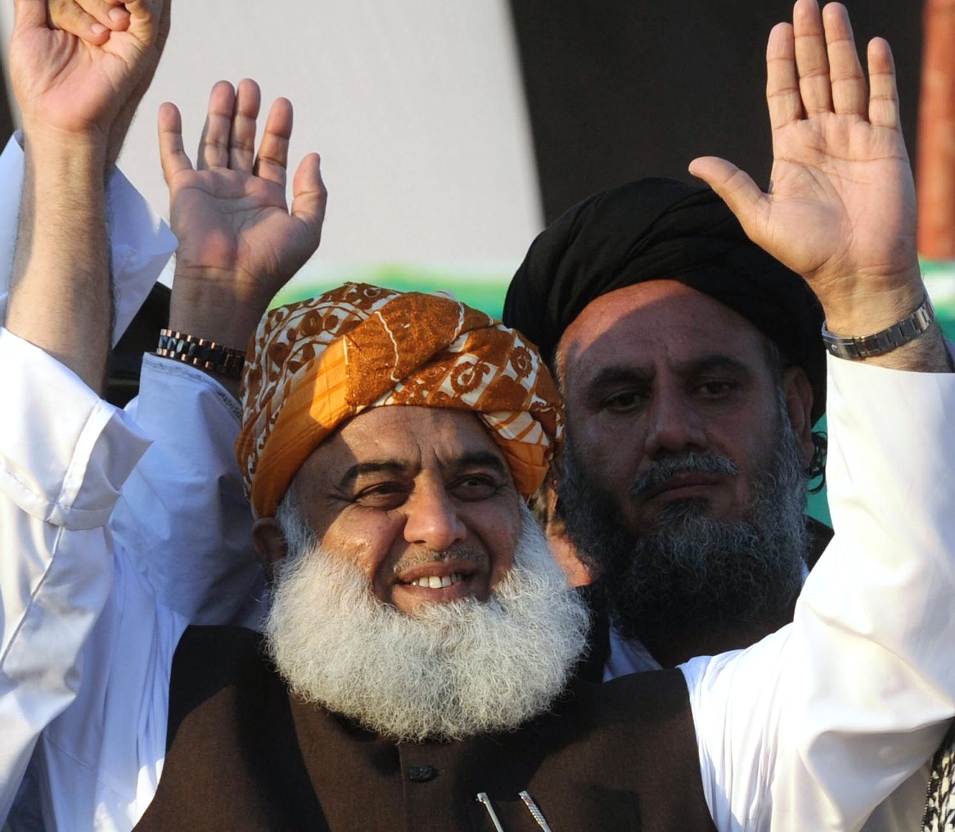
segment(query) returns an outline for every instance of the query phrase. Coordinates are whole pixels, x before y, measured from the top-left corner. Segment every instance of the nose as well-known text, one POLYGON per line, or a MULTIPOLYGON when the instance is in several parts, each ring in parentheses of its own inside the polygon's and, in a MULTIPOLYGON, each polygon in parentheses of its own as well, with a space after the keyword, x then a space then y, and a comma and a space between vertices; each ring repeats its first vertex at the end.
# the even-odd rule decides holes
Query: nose
POLYGON ((464 540, 467 535, 466 526, 458 514, 454 502, 441 483, 419 483, 405 505, 406 519, 404 529, 404 537, 407 543, 423 545, 435 551, 444 551, 454 543, 464 540))
POLYGON ((645 449, 647 457, 651 459, 658 459, 671 454, 683 452, 690 450, 702 451, 706 449, 706 434, 701 416, 697 408, 689 397, 679 390, 656 390, 653 395, 647 415, 648 421, 645 439, 645 449))

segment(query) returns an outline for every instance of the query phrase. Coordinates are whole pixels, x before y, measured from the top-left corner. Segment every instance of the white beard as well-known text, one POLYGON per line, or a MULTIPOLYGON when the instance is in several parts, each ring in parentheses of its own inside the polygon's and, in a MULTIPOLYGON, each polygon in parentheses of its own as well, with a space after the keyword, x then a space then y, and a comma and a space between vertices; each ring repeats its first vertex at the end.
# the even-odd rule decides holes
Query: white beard
MULTIPOLYGON (((298 697, 355 720, 379 734, 400 740, 454 739, 515 728, 548 709, 566 685, 575 663, 585 650, 589 616, 584 603, 567 586, 562 572, 549 555, 543 534, 525 508, 514 565, 485 603, 472 598, 427 605, 410 617, 373 596, 367 579, 353 566, 322 551, 301 528, 285 528, 292 551, 275 577, 273 604, 266 625, 267 646, 277 669, 298 697)), ((282 526, 288 526, 298 512, 286 510, 282 526)))

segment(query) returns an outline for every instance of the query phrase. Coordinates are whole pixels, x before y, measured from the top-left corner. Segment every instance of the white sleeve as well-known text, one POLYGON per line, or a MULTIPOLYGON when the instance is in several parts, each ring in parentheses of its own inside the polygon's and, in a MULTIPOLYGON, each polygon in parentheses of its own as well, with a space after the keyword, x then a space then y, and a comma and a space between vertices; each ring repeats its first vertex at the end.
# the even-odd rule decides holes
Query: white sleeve
POLYGON ((188 622, 180 616, 156 603, 149 585, 118 549, 112 561, 115 567, 113 588, 80 657, 81 686, 72 704, 47 726, 38 740, 25 783, 9 822, 13 830, 42 828, 54 832, 96 828, 100 832, 131 832, 156 794, 165 756, 171 671, 176 646, 188 622))
MULTIPOLYGON (((707 798, 718 829, 788 831, 858 830, 872 810, 931 757, 955 711, 955 618, 952 614, 955 585, 955 442, 948 416, 955 411, 955 375, 906 373, 830 358, 828 388, 829 451, 827 478, 835 538, 809 576, 798 603, 793 624, 741 653, 692 661, 683 668, 690 688, 707 798)), ((919 800, 918 790, 909 790, 907 800, 919 800)))
POLYGON ((256 628, 265 610, 265 584, 263 572, 251 546, 252 512, 245 494, 234 450, 242 415, 237 401, 208 374, 180 363, 147 355, 143 362, 139 396, 131 406, 136 421, 154 442, 125 485, 110 525, 113 534, 155 591, 158 601, 198 624, 234 624, 256 628))
MULTIPOLYGON (((108 182, 107 201, 110 229, 111 261, 115 310, 113 344, 117 342, 130 323, 177 246, 177 240, 165 223, 155 215, 143 198, 119 170, 115 167, 108 182)), ((0 319, 3 318, 12 270, 17 236, 20 199, 22 187, 24 158, 17 134, 9 140, 0 158, 0 182, 4 183, 0 196, 0 319)))
POLYGON ((79 683, 78 656, 106 600, 111 583, 110 544, 104 528, 122 484, 148 443, 123 414, 100 400, 80 379, 39 349, 0 328, 0 387, 6 396, 0 415, 0 733, 0 822, 7 815, 39 733, 74 700, 79 683))

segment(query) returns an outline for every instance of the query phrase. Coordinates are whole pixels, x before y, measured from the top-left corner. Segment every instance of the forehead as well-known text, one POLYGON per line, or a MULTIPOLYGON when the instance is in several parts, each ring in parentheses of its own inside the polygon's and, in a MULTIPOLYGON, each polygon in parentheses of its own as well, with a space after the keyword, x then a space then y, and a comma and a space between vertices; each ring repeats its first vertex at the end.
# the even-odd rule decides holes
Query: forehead
POLYGON ((332 480, 352 466, 376 462, 393 463, 415 471, 433 463, 441 466, 452 465, 463 459, 495 458, 506 470, 504 458, 496 443, 477 416, 467 411, 411 406, 384 406, 370 409, 354 417, 316 448, 303 465, 300 473, 332 480))
POLYGON ((627 364, 650 368, 663 362, 677 364, 695 361, 717 353, 747 363, 767 365, 766 339, 751 323, 733 310, 709 296, 675 281, 657 280, 618 289, 591 301, 565 331, 558 348, 558 361, 566 380, 572 380, 574 376, 608 364, 627 364))

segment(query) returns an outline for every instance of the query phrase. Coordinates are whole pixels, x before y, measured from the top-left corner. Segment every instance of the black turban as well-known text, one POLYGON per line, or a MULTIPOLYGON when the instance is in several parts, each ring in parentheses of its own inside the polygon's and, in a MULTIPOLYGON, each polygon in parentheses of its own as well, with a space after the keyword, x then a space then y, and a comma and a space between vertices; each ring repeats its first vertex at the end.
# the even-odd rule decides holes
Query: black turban
POLYGON ((725 203, 708 187, 659 178, 646 178, 600 192, 567 211, 536 238, 509 286, 503 312, 504 323, 519 330, 538 346, 543 357, 551 363, 562 333, 593 299, 617 289, 656 279, 675 280, 716 299, 747 319, 778 346, 787 366, 798 365, 806 369, 814 394, 813 421, 825 410, 825 354, 820 332, 823 321, 821 306, 802 279, 749 240, 725 203))

